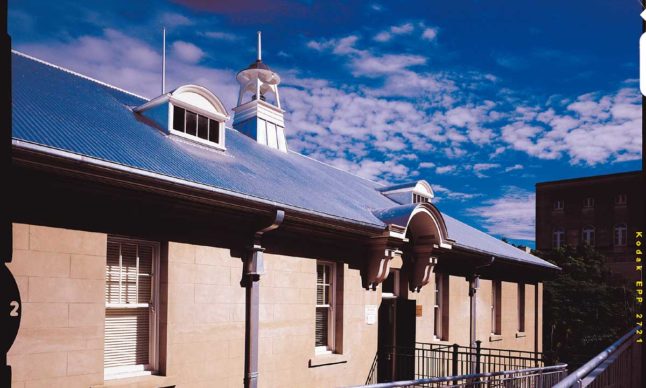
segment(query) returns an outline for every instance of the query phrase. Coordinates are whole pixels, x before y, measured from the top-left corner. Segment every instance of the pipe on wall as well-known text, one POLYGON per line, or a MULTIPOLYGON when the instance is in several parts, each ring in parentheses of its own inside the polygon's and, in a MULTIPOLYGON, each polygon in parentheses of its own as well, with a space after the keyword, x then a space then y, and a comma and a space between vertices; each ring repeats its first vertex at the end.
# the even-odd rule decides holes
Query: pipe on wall
POLYGON ((275 230, 282 224, 285 214, 284 210, 276 210, 274 221, 268 226, 255 232, 253 239, 253 245, 247 248, 247 255, 243 267, 243 281, 246 289, 245 310, 245 363, 244 388, 257 388, 258 384, 259 344, 258 346, 259 330, 259 285, 260 277, 264 272, 264 264, 263 255, 264 249, 261 244, 261 239, 265 233, 275 230))

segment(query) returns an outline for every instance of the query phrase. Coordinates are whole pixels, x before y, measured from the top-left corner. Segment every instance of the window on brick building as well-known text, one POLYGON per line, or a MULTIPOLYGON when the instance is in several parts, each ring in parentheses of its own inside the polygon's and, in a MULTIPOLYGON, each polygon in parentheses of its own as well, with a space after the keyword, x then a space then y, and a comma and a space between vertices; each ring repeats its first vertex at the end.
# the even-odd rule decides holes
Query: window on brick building
POLYGON ((564 208, 564 200, 560 199, 558 199, 553 202, 553 209, 556 210, 563 210, 564 208))
POLYGON ((627 225, 625 223, 621 224, 615 225, 614 230, 614 246, 626 246, 627 244, 627 225))
POLYGON ((627 203, 627 195, 625 194, 619 194, 615 196, 615 205, 618 206, 625 206, 627 203))
POLYGON ((563 246, 565 242, 565 232, 563 228, 558 228, 553 231, 553 239, 552 244, 553 248, 559 248, 563 246))
POLYGON ((583 228, 582 235, 582 240, 584 244, 590 246, 594 246, 595 244, 595 230, 593 226, 587 226, 583 228))
POLYGON ((588 198, 585 198, 583 204, 583 208, 589 209, 594 208, 595 203, 594 198, 590 197, 586 197, 588 198))
POLYGON ((159 246, 155 243, 119 238, 108 237, 105 291, 105 317, 104 358, 105 378, 109 379, 144 374, 150 374, 158 368, 158 296, 159 246))

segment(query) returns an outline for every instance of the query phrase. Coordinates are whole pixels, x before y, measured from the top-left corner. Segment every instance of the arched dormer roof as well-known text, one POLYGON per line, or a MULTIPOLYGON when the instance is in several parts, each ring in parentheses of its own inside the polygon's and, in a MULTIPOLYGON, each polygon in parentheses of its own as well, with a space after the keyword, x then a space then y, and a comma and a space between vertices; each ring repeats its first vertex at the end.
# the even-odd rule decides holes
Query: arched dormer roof
POLYGON ((373 212, 381 221, 390 226, 400 227, 402 236, 411 235, 416 235, 433 236, 434 243, 444 248, 450 248, 450 245, 447 228, 441 213, 432 203, 418 203, 397 206, 388 209, 380 210, 373 212))
POLYGON ((188 84, 179 87, 170 92, 171 102, 174 100, 179 101, 207 112, 223 118, 228 119, 229 115, 221 100, 206 88, 198 85, 188 84))
POLYGON ((407 182, 395 185, 378 188, 377 190, 397 203, 404 204, 426 202, 431 202, 434 197, 434 193, 430 184, 424 180, 415 181, 407 182))

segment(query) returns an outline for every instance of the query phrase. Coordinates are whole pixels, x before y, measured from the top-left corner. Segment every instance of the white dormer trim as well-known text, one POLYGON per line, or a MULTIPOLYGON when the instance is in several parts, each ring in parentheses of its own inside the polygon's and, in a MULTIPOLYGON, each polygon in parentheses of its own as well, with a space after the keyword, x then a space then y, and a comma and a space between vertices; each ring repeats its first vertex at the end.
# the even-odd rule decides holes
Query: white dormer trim
POLYGON ((171 99, 173 103, 183 102, 192 109, 198 108, 204 112, 204 113, 209 112, 228 121, 229 115, 226 109, 218 97, 216 96, 207 89, 198 85, 189 84, 178 87, 170 93, 171 99))
POLYGON ((162 120, 157 113, 157 122, 166 128, 166 133, 204 145, 225 151, 225 123, 230 117, 226 109, 218 97, 202 86, 189 84, 178 87, 171 92, 163 94, 133 109, 133 111, 147 116, 150 115, 155 116, 154 110, 164 104, 166 104, 165 110, 163 114, 166 120, 162 120), (191 112, 209 119, 209 131, 212 130, 211 123, 217 123, 217 142, 177 130, 173 128, 175 107, 181 108, 187 111, 191 112), (145 113, 150 110, 150 114, 145 113))
POLYGON ((416 203, 415 198, 417 196, 424 198, 427 202, 432 203, 432 199, 434 198, 434 193, 430 184, 424 180, 420 180, 403 186, 394 186, 393 190, 386 187, 378 190, 384 195, 398 203, 403 204, 416 203))

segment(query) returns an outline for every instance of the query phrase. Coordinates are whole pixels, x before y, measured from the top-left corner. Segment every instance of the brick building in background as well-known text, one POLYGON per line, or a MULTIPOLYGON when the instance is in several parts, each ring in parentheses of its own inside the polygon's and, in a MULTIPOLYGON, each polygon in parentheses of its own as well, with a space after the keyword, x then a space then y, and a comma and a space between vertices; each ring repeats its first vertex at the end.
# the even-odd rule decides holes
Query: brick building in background
POLYGON ((635 231, 642 230, 644 225, 642 220, 644 201, 641 171, 630 172, 538 183, 536 187, 536 246, 538 250, 550 250, 564 245, 575 246, 586 244, 593 246, 596 250, 608 258, 608 264, 612 272, 628 279, 638 279, 638 273, 634 270, 633 253, 635 231))

